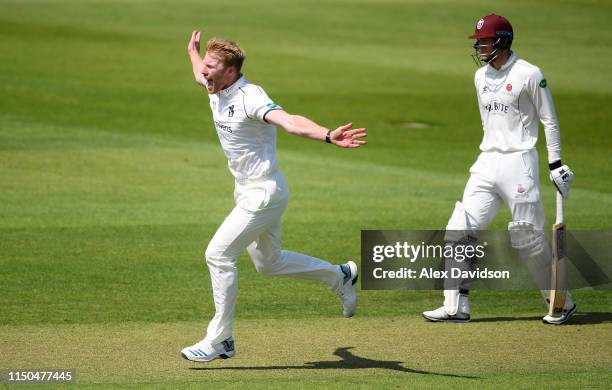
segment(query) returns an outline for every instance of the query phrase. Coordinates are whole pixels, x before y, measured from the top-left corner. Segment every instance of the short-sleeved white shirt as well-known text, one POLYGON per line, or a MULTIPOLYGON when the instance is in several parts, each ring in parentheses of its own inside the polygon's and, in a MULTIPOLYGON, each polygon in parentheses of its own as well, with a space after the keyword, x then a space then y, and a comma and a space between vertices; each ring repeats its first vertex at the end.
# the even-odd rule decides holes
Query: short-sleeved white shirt
POLYGON ((234 177, 238 180, 251 180, 267 177, 277 170, 278 164, 276 157, 276 127, 266 122, 264 118, 268 112, 281 108, 272 101, 261 87, 250 83, 242 77, 229 87, 215 94, 209 94, 210 106, 212 111, 214 124, 224 152, 228 160, 228 167, 234 177))
POLYGON ((488 65, 477 70, 475 76, 475 83, 484 134, 480 149, 486 152, 490 151, 507 152, 525 151, 534 148, 537 141, 539 121, 543 124, 546 137, 549 163, 560 159, 560 138, 559 127, 551 93, 544 77, 539 68, 519 58, 513 53, 506 63, 497 71, 493 66, 488 65))

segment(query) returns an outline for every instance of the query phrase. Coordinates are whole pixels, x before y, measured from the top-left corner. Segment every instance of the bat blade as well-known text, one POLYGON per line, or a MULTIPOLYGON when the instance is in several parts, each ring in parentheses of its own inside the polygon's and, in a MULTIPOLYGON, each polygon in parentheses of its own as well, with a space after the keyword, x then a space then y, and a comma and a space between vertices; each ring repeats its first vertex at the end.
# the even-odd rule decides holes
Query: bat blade
POLYGON ((552 238, 552 256, 551 267, 550 290, 550 298, 549 315, 553 317, 561 317, 564 309, 567 285, 567 262, 565 248, 565 229, 566 227, 564 223, 558 223, 553 225, 552 238))

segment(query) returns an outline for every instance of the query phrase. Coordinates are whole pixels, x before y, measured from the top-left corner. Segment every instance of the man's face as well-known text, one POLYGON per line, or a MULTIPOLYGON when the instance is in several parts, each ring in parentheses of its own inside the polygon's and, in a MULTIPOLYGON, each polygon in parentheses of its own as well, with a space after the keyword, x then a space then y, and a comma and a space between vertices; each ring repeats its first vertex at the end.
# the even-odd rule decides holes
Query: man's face
POLYGON ((214 94, 226 88, 231 84, 235 71, 235 67, 225 67, 221 58, 213 53, 207 52, 202 62, 202 68, 201 72, 206 80, 206 86, 208 94, 214 94))
POLYGON ((482 38, 477 41, 476 46, 475 46, 478 52, 479 56, 482 61, 486 61, 494 50, 495 50, 494 45, 496 38, 482 38))

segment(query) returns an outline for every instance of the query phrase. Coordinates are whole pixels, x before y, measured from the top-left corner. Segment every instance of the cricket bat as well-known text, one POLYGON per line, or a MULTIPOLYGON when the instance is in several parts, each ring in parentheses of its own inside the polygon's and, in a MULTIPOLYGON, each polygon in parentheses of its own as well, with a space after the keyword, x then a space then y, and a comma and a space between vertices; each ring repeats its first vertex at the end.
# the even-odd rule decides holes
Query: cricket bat
POLYGON ((566 296, 567 280, 567 261, 565 247, 565 232, 566 227, 564 223, 563 212, 563 196, 556 190, 556 220, 552 227, 552 255, 551 268, 549 306, 549 315, 553 317, 562 317, 566 296))

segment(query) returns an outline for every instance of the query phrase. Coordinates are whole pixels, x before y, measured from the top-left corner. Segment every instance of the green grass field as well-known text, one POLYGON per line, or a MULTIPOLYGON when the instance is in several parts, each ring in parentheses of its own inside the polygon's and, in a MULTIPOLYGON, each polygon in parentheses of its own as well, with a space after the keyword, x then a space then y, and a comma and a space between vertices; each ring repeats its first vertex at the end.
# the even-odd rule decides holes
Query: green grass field
MULTIPOLYGON (((233 359, 200 365, 180 360, 179 349, 198 340, 213 312, 210 282, 202 256, 209 239, 233 205, 233 183, 213 128, 206 95, 194 84, 185 48, 192 30, 236 40, 247 50, 244 73, 288 111, 308 116, 330 128, 350 121, 369 130, 368 145, 360 150, 343 150, 279 133, 279 162, 291 188, 291 202, 283 220, 283 246, 337 262, 360 256, 360 229, 443 229, 468 177, 468 168, 477 156, 481 133, 474 93, 470 34, 478 17, 492 11, 509 17, 516 31, 515 52, 543 68, 555 99, 562 131, 563 159, 577 174, 565 212, 570 229, 612 229, 612 138, 609 134, 612 98, 612 29, 609 24, 612 5, 603 1, 558 2, 554 1, 293 1, 265 0, 228 2, 190 1, 0 1, 0 368, 76 368, 78 384, 84 387, 154 387, 305 388, 500 387, 609 388, 612 377, 612 292, 598 290, 574 291, 580 311, 568 326, 546 327, 539 320, 546 311, 538 292, 472 292, 473 322, 459 325, 424 323, 419 312, 439 306, 442 294, 436 291, 362 291, 356 318, 342 319, 339 301, 323 287, 306 282, 257 275, 246 254, 239 259, 240 291, 235 332, 238 355, 233 359)), ((544 199, 548 220, 552 220, 554 192, 547 178, 542 138, 539 145, 544 199)), ((492 225, 504 230, 510 214, 504 209, 492 225)))

